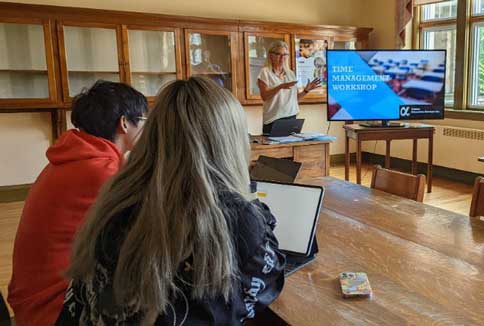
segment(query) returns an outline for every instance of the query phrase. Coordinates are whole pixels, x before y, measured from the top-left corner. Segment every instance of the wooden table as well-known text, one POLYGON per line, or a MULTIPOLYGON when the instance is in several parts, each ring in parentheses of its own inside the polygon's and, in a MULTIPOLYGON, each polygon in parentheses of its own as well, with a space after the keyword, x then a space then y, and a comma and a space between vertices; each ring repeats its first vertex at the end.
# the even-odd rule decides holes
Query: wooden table
POLYGON ((316 260, 299 271, 287 278, 283 291, 278 299, 270 306, 273 311, 292 326, 307 325, 355 325, 362 326, 389 325, 393 326, 406 325, 484 325, 484 222, 438 208, 402 198, 330 177, 306 180, 306 183, 326 186, 326 193, 318 227, 319 254, 316 260), (367 273, 373 290, 373 297, 369 299, 342 299, 337 275, 344 271, 362 271, 367 273))
MULTIPOLYGON (((268 145, 252 143, 251 146, 251 162, 255 162, 261 154, 262 155, 271 157, 291 159, 302 163, 301 169, 298 174, 298 179, 308 177, 319 177, 329 175, 330 163, 330 145, 331 141, 303 141, 284 144, 272 144, 268 145)), ((259 138, 261 142, 265 137, 259 137, 259 138)))
POLYGON ((417 167, 418 139, 428 139, 429 143, 428 150, 427 179, 427 192, 431 193, 432 185, 432 172, 433 150, 433 136, 435 129, 433 126, 420 124, 409 124, 405 127, 375 128, 364 127, 357 124, 350 124, 342 126, 345 130, 345 180, 349 180, 350 153, 349 150, 349 140, 353 139, 357 142, 356 161, 356 175, 357 183, 361 185, 361 165, 362 161, 361 156, 361 146, 363 141, 378 140, 386 140, 385 168, 390 168, 390 149, 392 140, 413 139, 412 173, 417 175, 417 167))

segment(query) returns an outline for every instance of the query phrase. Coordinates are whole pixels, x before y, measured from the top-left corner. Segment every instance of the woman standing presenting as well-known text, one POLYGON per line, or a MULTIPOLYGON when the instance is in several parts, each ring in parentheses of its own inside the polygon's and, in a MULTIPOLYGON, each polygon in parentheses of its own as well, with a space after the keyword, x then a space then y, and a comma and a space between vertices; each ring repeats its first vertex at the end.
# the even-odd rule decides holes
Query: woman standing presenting
POLYGON ((274 121, 281 119, 291 119, 295 118, 299 111, 298 100, 302 99, 308 92, 320 85, 321 81, 317 78, 312 81, 308 82, 303 91, 298 93, 296 84, 297 80, 294 72, 289 69, 288 62, 289 51, 287 44, 283 41, 276 41, 270 47, 265 65, 262 69, 258 77, 258 85, 263 102, 263 133, 270 133, 274 121))

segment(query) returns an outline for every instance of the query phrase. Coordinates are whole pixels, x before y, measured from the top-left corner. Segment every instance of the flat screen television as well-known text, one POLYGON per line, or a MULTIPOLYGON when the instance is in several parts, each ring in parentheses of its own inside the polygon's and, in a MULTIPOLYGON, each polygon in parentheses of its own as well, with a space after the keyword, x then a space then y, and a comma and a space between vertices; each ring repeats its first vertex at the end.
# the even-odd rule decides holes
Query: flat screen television
POLYGON ((433 119, 444 119, 444 106, 446 71, 446 50, 327 50, 327 100, 328 120, 335 121, 381 120, 384 126, 390 120, 433 119))

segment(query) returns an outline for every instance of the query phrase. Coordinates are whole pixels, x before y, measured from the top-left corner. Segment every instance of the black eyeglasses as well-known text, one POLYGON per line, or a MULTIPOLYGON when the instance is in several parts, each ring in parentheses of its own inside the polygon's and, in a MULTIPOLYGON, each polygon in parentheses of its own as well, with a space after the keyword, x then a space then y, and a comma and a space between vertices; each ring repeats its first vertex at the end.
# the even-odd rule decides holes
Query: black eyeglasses
POLYGON ((273 55, 281 57, 286 57, 290 55, 287 53, 283 53, 271 52, 273 55))

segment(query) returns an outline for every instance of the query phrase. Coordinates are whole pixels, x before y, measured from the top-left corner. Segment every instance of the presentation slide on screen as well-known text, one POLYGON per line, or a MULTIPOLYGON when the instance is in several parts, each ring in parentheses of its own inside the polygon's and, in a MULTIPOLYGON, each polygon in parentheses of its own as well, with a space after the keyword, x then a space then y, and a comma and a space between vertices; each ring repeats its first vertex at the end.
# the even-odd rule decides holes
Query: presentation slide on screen
POLYGON ((333 120, 381 120, 441 118, 443 116, 445 88, 445 51, 388 51, 349 51, 327 50, 328 94, 328 119, 333 120))

